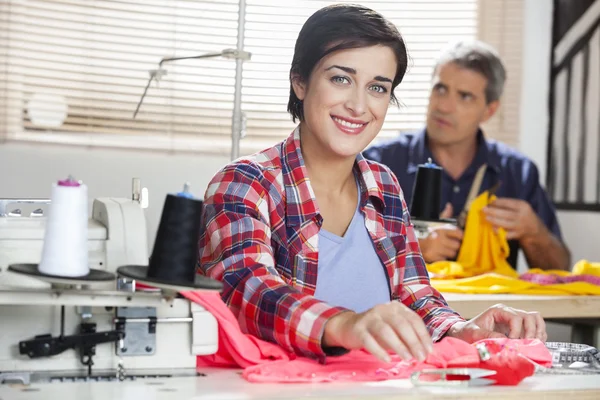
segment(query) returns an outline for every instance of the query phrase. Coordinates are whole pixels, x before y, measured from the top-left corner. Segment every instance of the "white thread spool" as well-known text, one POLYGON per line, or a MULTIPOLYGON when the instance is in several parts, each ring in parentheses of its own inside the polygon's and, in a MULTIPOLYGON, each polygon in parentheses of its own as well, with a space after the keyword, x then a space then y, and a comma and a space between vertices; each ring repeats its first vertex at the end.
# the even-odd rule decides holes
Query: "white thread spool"
POLYGON ((88 251, 88 215, 87 186, 69 177, 68 179, 54 184, 52 188, 51 203, 48 213, 42 256, 38 269, 43 274, 67 277, 80 277, 89 274, 88 251))

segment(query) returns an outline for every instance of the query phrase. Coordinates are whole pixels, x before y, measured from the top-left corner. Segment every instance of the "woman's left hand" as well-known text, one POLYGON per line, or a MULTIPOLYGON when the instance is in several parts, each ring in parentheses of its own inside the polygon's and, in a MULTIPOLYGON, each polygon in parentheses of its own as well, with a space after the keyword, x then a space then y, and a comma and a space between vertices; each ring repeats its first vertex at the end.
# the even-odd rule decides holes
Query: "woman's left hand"
POLYGON ((479 315, 468 321, 456 323, 448 332, 448 336, 459 338, 470 343, 483 339, 492 338, 532 339, 537 338, 544 342, 546 341, 547 337, 545 322, 538 312, 529 312, 512 308, 501 304, 498 304, 491 307, 479 315))

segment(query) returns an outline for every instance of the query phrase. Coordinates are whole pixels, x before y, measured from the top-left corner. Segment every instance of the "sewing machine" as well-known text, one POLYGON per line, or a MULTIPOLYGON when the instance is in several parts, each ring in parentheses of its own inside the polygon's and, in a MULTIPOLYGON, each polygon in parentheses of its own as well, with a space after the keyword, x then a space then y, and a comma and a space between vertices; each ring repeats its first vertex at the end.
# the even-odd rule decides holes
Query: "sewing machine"
MULTIPOLYGON (((217 323, 214 317, 201 307, 177 296, 175 292, 154 289, 136 290, 136 282, 118 277, 108 282, 59 282, 18 274, 7 270, 9 265, 20 263, 39 263, 42 252, 46 219, 44 210, 51 201, 44 199, 0 199, 0 384, 17 381, 22 383, 64 380, 127 380, 149 376, 195 376, 196 355, 211 354, 217 350, 217 323)), ((119 266, 131 264, 146 265, 148 261, 148 246, 144 210, 148 192, 141 189, 139 180, 134 178, 131 198, 97 198, 93 200, 91 217, 88 224, 88 246, 90 267, 114 273, 119 266)))
MULTIPOLYGON (((179 399, 219 398, 278 399, 282 397, 282 386, 254 384, 244 381, 236 369, 204 369, 199 377, 196 372, 196 355, 211 354, 217 350, 217 323, 212 315, 202 308, 168 292, 155 289, 134 292, 136 283, 119 277, 108 283, 56 283, 17 274, 7 270, 7 266, 16 263, 36 263, 40 260, 44 238, 45 218, 41 208, 48 205, 48 200, 0 200, 0 398, 5 399, 128 399, 137 398, 170 399, 175 396, 179 399), (123 381, 118 384, 109 381, 123 381)), ((415 391, 414 384, 407 380, 380 382, 359 382, 342 384, 302 385, 285 384, 285 398, 327 397, 394 398, 411 397, 425 399, 483 394, 497 398, 522 397, 538 398, 561 395, 567 391, 570 398, 588 398, 597 394, 600 384, 595 376, 549 376, 531 377, 521 388, 495 387, 480 389, 420 387, 415 391)), ((135 182, 132 199, 99 198, 94 200, 88 227, 88 245, 90 266, 112 272, 124 264, 147 264, 148 256, 143 197, 136 188, 140 184, 135 182)))

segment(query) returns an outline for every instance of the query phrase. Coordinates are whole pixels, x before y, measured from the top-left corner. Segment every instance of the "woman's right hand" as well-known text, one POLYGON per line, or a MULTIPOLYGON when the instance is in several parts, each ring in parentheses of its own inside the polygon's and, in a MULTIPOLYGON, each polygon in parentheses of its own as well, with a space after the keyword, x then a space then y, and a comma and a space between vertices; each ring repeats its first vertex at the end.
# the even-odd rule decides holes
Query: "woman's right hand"
POLYGON ((326 323, 323 338, 323 347, 341 347, 351 350, 364 348, 379 359, 386 362, 391 361, 388 351, 393 351, 406 361, 415 358, 422 362, 433 349, 432 339, 419 315, 397 300, 389 303, 378 305, 367 311, 358 314, 352 311, 344 312, 333 317, 326 323))

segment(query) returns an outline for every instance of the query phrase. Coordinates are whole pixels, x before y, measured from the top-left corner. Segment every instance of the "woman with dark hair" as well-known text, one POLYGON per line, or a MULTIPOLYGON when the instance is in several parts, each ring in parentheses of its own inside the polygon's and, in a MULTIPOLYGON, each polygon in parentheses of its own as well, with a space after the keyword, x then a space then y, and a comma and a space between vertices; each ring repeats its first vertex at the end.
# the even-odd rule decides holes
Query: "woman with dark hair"
POLYGON ((285 141, 256 154, 236 160, 219 171, 210 183, 205 196, 204 221, 200 246, 199 272, 224 283, 222 298, 239 320, 242 330, 302 355, 320 358, 349 349, 364 348, 384 361, 391 350, 405 359, 423 359, 432 349, 432 343, 446 335, 473 341, 490 337, 536 337, 545 340, 545 327, 540 315, 496 305, 468 322, 450 309, 441 295, 431 287, 399 183, 387 167, 364 159, 360 153, 379 134, 390 103, 395 103, 394 90, 403 78, 407 67, 407 51, 402 37, 394 25, 375 11, 356 5, 334 5, 319 10, 307 20, 298 37, 290 73, 290 95, 288 110, 299 125, 285 141))

